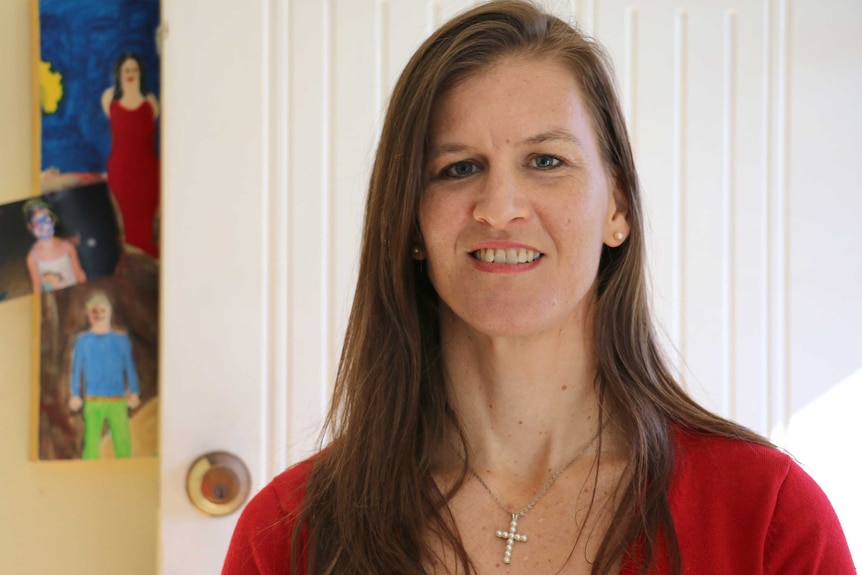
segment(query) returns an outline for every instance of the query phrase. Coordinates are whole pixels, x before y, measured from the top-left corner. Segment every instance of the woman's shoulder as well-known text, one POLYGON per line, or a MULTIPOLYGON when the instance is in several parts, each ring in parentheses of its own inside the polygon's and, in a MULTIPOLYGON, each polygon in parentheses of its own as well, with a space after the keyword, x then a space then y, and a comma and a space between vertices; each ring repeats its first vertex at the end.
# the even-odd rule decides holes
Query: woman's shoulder
POLYGON ((784 489, 790 484, 797 495, 820 496, 822 492, 817 485, 789 454, 776 447, 747 440, 724 437, 710 434, 677 429, 673 433, 675 448, 675 467, 672 481, 671 492, 681 496, 704 494, 716 500, 732 501, 742 507, 763 509, 764 513, 771 514, 770 506, 775 504, 784 489))
POLYGON ((240 522, 256 524, 266 524, 270 519, 275 523, 280 523, 292 517, 301 506, 304 499, 306 482, 313 466, 314 457, 292 466, 275 477, 250 500, 243 511, 240 522))
POLYGON ((252 498, 241 513, 232 537, 223 568, 224 574, 258 574, 283 572, 289 561, 295 527, 304 500, 306 484, 314 464, 316 456, 295 465, 278 475, 252 498))
POLYGON ((765 472, 769 475, 780 477, 795 463, 790 455, 776 447, 747 440, 727 437, 675 427, 672 432, 677 456, 681 465, 702 468, 718 466, 723 468, 730 463, 736 463, 735 468, 740 472, 757 471, 759 475, 765 472))
POLYGON ((824 492, 792 456, 778 448, 750 441, 676 429, 673 434, 675 447, 675 465, 668 496, 680 545, 689 564, 715 568, 712 572, 741 572, 742 566, 763 565, 766 573, 853 573, 848 547, 838 519, 824 492), (704 535, 708 532, 710 544, 704 546, 704 535))
POLYGON ((286 511, 292 511, 295 507, 301 503, 304 498, 306 484, 317 456, 315 456, 292 466, 275 477, 264 490, 272 490, 274 496, 279 502, 280 506, 286 511))

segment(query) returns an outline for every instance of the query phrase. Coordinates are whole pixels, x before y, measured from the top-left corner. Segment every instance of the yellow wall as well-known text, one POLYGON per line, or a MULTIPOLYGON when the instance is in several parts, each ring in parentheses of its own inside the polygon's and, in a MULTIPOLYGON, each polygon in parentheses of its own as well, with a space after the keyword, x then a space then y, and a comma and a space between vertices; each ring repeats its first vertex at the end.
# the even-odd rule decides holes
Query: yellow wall
MULTIPOLYGON (((0 303, 0 476, 0 573, 13 575, 85 575, 153 575, 156 571, 158 483, 158 463, 156 459, 95 462, 29 462, 32 312, 32 297, 24 297, 0 303)), ((20 199, 30 194, 31 168, 31 145, 30 0, 0 0, 0 204, 20 199)))

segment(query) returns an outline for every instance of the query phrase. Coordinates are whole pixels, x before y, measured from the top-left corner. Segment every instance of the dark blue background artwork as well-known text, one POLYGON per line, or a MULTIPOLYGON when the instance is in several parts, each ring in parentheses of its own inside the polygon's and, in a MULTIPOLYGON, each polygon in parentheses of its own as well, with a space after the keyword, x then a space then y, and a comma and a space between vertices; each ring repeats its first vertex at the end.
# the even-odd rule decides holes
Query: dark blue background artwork
POLYGON ((159 58, 156 51, 156 33, 160 18, 159 0, 39 0, 41 59, 51 65, 51 71, 62 75, 63 94, 54 113, 42 112, 42 170, 52 167, 64 172, 105 172, 111 139, 109 122, 102 109, 100 101, 104 91, 113 84, 113 65, 119 55, 129 52, 137 53, 143 61, 144 89, 158 98, 160 93, 160 75, 159 58))

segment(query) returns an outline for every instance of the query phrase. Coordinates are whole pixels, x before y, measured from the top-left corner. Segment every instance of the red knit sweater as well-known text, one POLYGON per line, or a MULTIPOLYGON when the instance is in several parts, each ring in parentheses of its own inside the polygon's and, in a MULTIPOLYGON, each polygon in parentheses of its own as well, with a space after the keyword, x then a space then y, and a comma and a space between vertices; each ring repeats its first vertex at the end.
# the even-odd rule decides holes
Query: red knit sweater
MULTIPOLYGON (((850 575, 856 573, 845 538, 833 509, 820 488, 789 456, 777 450, 744 442, 682 432, 676 432, 676 465, 669 492, 669 499, 682 557, 683 573, 687 575, 850 575)), ((303 498, 311 463, 307 460, 282 473, 252 499, 241 515, 229 547, 222 575, 272 575, 287 574, 294 522, 286 518, 297 510, 303 498)), ((633 575, 638 572, 637 565, 626 563, 619 575, 633 575)), ((665 572, 661 556, 657 567, 650 572, 658 575, 665 572)), ((300 568, 305 572, 304 557, 300 557, 300 568)))

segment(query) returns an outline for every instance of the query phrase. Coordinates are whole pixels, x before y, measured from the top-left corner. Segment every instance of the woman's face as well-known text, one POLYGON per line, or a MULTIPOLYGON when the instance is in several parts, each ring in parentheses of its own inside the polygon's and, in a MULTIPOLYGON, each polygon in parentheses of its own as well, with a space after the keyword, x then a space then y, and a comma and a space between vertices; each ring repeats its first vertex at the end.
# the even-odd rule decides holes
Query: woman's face
POLYGON ((30 228, 35 237, 40 240, 50 240, 54 235, 55 229, 55 225, 53 217, 47 209, 37 209, 32 215, 30 219, 30 228))
POLYGON ((121 81, 124 89, 139 86, 140 80, 140 68, 137 62, 133 58, 128 58, 123 63, 120 68, 121 81))
POLYGON ((617 192, 602 160, 591 121, 571 71, 555 59, 508 58, 457 85, 439 97, 431 117, 424 189, 419 214, 429 276, 442 302, 441 312, 487 335, 527 335, 564 328, 567 323, 582 321, 592 297, 603 243, 618 245, 614 232, 628 233, 623 196, 617 192))

